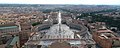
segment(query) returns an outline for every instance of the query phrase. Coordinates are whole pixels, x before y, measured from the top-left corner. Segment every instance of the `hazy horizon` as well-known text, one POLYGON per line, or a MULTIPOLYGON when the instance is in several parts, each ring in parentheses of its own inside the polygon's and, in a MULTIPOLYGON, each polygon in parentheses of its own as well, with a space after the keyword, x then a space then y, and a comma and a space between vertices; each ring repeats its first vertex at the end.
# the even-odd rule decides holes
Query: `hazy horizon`
POLYGON ((108 0, 110 1, 106 0, 68 0, 70 1, 66 0, 1 0, 0 3, 1 4, 69 4, 80 5, 78 4, 83 5, 120 5, 120 0, 108 0))

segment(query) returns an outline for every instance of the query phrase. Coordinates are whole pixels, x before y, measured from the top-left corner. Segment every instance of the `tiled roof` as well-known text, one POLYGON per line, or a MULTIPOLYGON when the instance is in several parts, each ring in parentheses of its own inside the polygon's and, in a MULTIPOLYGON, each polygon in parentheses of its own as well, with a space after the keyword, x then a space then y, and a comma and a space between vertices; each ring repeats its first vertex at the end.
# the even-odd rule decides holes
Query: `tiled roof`
POLYGON ((20 41, 19 40, 19 37, 17 36, 13 38, 12 38, 7 42, 6 47, 12 46, 16 44, 16 42, 20 41))
POLYGON ((107 30, 99 30, 96 32, 111 32, 113 31, 107 30))
POLYGON ((5 29, 16 28, 18 27, 16 26, 6 26, 4 27, 0 27, 0 30, 5 29))
POLYGON ((120 40, 113 40, 113 46, 120 46, 120 40))

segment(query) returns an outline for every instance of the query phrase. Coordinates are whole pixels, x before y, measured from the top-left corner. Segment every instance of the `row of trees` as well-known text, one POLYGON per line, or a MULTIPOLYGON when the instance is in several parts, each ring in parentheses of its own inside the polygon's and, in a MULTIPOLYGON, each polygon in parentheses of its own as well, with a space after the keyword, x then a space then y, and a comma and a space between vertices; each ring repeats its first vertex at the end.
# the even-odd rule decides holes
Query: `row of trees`
MULTIPOLYGON (((120 29, 120 20, 114 20, 114 18, 112 17, 104 16, 101 14, 96 14, 99 13, 103 13, 110 12, 114 12, 119 11, 117 9, 119 8, 114 8, 116 9, 111 9, 98 11, 92 12, 83 13, 75 11, 68 10, 64 9, 61 9, 61 10, 72 13, 81 13, 81 15, 76 17, 79 18, 84 18, 90 16, 92 21, 90 22, 105 22, 107 26, 112 27, 118 27, 119 31, 120 29)), ((116 18, 119 19, 120 19, 120 18, 116 18)))
POLYGON ((113 17, 105 16, 101 15, 103 14, 97 14, 97 15, 94 13, 83 13, 82 15, 77 17, 78 18, 82 18, 90 16, 92 21, 90 22, 104 22, 108 25, 106 26, 113 27, 118 27, 119 31, 120 29, 120 20, 114 20, 114 18, 113 17))

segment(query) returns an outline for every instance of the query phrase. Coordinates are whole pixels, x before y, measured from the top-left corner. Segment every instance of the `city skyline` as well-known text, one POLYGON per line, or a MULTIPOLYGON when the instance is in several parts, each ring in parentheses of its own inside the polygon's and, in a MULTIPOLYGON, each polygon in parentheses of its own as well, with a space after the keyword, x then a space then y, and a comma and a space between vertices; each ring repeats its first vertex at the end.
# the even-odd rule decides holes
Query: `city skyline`
POLYGON ((110 1, 106 0, 68 0, 70 1, 66 0, 1 0, 0 3, 1 4, 74 4, 79 5, 77 4, 90 5, 120 5, 120 0, 108 0, 110 1))

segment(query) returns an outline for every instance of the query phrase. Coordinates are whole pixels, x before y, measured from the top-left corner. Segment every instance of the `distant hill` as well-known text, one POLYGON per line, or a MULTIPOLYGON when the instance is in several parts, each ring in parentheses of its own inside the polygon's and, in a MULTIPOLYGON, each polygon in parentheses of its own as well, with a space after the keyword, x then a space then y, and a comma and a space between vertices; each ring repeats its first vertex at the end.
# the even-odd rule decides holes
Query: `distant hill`
POLYGON ((0 7, 34 7, 47 6, 59 6, 57 7, 62 6, 71 6, 84 7, 89 7, 87 6, 91 7, 89 6, 94 7, 105 7, 118 6, 116 5, 78 5, 66 4, 0 4, 0 7))
POLYGON ((0 4, 0 7, 38 7, 40 5, 32 4, 0 4))

